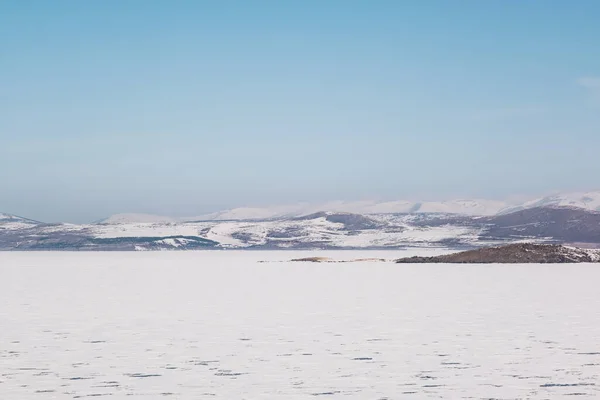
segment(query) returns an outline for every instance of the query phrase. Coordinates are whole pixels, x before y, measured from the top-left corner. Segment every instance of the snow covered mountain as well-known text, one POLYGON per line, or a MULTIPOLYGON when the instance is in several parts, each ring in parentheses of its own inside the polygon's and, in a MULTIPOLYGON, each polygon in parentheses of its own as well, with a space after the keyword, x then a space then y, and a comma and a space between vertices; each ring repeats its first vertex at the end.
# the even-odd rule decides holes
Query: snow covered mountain
POLYGON ((336 201, 316 204, 302 203, 264 207, 240 207, 192 217, 178 218, 146 214, 117 214, 98 222, 105 224, 141 223, 166 223, 212 221, 245 221, 274 220, 299 217, 320 212, 351 213, 364 215, 381 214, 428 214, 433 213, 454 214, 470 216, 490 216, 509 213, 530 208, 554 206, 561 207, 567 206, 596 211, 600 211, 600 192, 590 192, 586 193, 569 193, 549 196, 535 199, 520 203, 497 200, 475 199, 461 199, 445 201, 429 201, 419 202, 402 200, 381 202, 375 201, 336 201))
POLYGON ((429 202, 421 203, 419 207, 414 211, 420 213, 437 213, 458 214, 476 216, 484 216, 495 215, 509 206, 508 202, 491 200, 453 200, 455 201, 437 202, 429 202))
POLYGON ((537 241, 556 243, 580 243, 600 247, 600 210, 600 192, 555 195, 511 205, 501 201, 477 200, 461 200, 419 203, 406 201, 379 202, 371 201, 349 202, 332 202, 318 205, 302 204, 261 208, 238 208, 192 218, 176 218, 143 214, 118 214, 93 224, 46 224, 7 214, 0 214, 0 250, 137 250, 231 248, 274 249, 305 248, 379 248, 440 247, 461 249, 506 242, 537 241))
POLYGON ((467 249, 493 244, 523 242, 576 243, 600 245, 600 213, 574 208, 546 208, 542 207, 518 211, 511 214, 482 217, 438 213, 386 214, 372 214, 366 215, 347 213, 319 212, 305 216, 258 220, 176 222, 130 222, 75 225, 71 224, 27 224, 17 225, 5 230, 0 229, 0 250, 179 250, 202 249, 370 249, 419 247, 453 249, 467 249))
POLYGON ((99 224, 117 224, 140 223, 172 223, 177 222, 176 218, 146 214, 126 213, 121 214, 116 214, 104 219, 97 222, 99 224))
POLYGON ((42 224, 33 228, 25 227, 0 233, 0 250, 151 250, 171 249, 175 250, 194 249, 303 249, 326 248, 384 248, 470 246, 477 242, 481 231, 481 226, 454 225, 438 222, 439 216, 431 217, 424 214, 417 218, 410 214, 382 214, 364 215, 345 213, 320 212, 306 216, 271 220, 173 222, 133 222, 78 225, 72 224, 42 224))
POLYGON ((346 202, 340 201, 317 204, 302 203, 289 205, 279 205, 268 207, 240 207, 192 217, 175 218, 165 216, 146 214, 117 214, 96 222, 102 224, 155 223, 166 223, 212 221, 247 221, 276 220, 300 217, 321 212, 362 214, 360 215, 384 214, 437 213, 483 216, 494 215, 509 206, 506 202, 491 200, 454 200, 441 202, 426 202, 392 201, 386 202, 366 201, 346 202))
POLYGON ((21 217, 9 214, 4 213, 0 213, 0 230, 24 229, 33 227, 39 224, 39 222, 21 217))
POLYGON ((511 205, 507 202, 492 200, 479 200, 458 200, 435 202, 392 201, 384 202, 368 201, 346 202, 339 201, 320 204, 300 204, 257 208, 236 208, 190 218, 184 218, 183 220, 194 221, 259 220, 297 217, 320 212, 351 213, 367 215, 372 214, 397 214, 420 213, 442 213, 485 216, 496 214, 511 205))
POLYGON ((0 213, 0 222, 17 221, 30 221, 33 223, 37 222, 32 220, 10 214, 4 213, 0 213))
POLYGON ((594 192, 581 192, 558 194, 544 197, 528 201, 522 204, 507 208, 501 211, 503 213, 511 213, 520 210, 538 207, 572 207, 595 211, 600 211, 600 191, 594 192))
POLYGON ((435 213, 455 214, 471 216, 490 216, 509 213, 525 209, 553 206, 560 207, 575 207, 595 211, 600 211, 600 191, 583 193, 581 192, 560 194, 538 198, 521 203, 497 200, 475 199, 461 199, 445 201, 414 202, 401 200, 384 202, 368 201, 345 202, 341 201, 318 204, 305 204, 283 205, 270 207, 238 208, 221 211, 192 218, 185 218, 181 220, 194 221, 259 220, 297 217, 323 211, 325 212, 352 213, 365 215, 374 214, 402 214, 414 213, 418 214, 435 213))

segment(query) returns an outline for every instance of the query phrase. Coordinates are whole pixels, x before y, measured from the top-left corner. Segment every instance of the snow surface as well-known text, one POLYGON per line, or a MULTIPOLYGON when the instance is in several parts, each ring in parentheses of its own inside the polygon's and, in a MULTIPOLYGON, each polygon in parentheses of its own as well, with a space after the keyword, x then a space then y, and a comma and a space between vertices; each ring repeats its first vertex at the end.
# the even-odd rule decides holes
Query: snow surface
POLYGON ((92 398, 106 396, 111 399, 309 399, 440 399, 529 399, 596 398, 600 395, 600 293, 597 289, 600 273, 596 265, 404 265, 370 262, 339 264, 283 263, 257 263, 261 260, 282 261, 307 255, 350 258, 410 256, 415 252, 270 252, 213 251, 177 253, 0 253, 0 398, 9 400, 92 398))

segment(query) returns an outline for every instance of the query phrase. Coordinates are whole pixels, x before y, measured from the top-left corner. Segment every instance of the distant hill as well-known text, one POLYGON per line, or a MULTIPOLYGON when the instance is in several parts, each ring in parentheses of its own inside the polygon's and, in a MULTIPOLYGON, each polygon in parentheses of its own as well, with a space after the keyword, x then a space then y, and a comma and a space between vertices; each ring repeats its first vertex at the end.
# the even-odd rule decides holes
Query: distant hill
POLYGON ((47 224, 8 214, 0 214, 0 250, 130 250, 241 249, 390 249, 428 247, 461 250, 520 242, 529 242, 577 245, 591 247, 600 247, 600 212, 593 210, 600 198, 597 192, 556 196, 522 204, 518 207, 499 209, 504 203, 473 200, 415 203, 402 201, 381 203, 371 202, 342 202, 328 203, 322 210, 303 204, 288 207, 235 209, 197 218, 176 218, 144 214, 118 214, 92 224, 47 224))
POLYGON ((581 192, 557 194, 536 199, 524 202, 523 204, 508 207, 500 212, 506 214, 526 209, 545 207, 571 207, 594 211, 600 211, 600 191, 594 192, 581 192))
POLYGON ((335 201, 315 204, 305 203, 288 204, 263 207, 242 207, 219 211, 202 215, 182 218, 145 214, 117 214, 97 222, 110 224, 117 223, 158 223, 208 221, 246 221, 277 220, 300 217, 322 212, 360 214, 360 215, 383 214, 452 214, 468 216, 491 216, 509 214, 523 210, 542 207, 573 207, 591 211, 600 211, 600 191, 598 192, 582 192, 558 194, 518 203, 506 201, 482 199, 459 199, 444 201, 411 201, 403 200, 379 202, 375 201, 335 201))
POLYGON ((96 222, 96 223, 101 224, 117 224, 140 223, 172 223, 177 222, 177 218, 147 214, 139 214, 131 213, 127 214, 116 214, 109 217, 96 222))
POLYGON ((458 200, 435 202, 393 201, 384 202, 368 201, 346 202, 341 201, 318 204, 299 204, 267 207, 243 208, 237 208, 203 215, 198 217, 186 218, 186 220, 201 220, 205 221, 216 220, 250 220, 273 219, 291 218, 323 212, 360 214, 364 215, 368 214, 421 213, 445 213, 469 215, 494 215, 512 205, 502 201, 481 200, 458 200))
POLYGON ((40 222, 33 220, 13 215, 12 214, 0 213, 0 230, 24 229, 33 227, 41 224, 40 222))
POLYGON ((518 211, 508 214, 491 217, 484 219, 488 226, 486 232, 482 234, 482 239, 489 240, 497 238, 504 239, 529 237, 544 238, 563 243, 600 243, 600 212, 573 207, 537 207, 518 211))
POLYGON ((40 222, 22 217, 10 214, 2 213, 0 213, 0 223, 16 222, 20 222, 32 224, 39 224, 40 222))

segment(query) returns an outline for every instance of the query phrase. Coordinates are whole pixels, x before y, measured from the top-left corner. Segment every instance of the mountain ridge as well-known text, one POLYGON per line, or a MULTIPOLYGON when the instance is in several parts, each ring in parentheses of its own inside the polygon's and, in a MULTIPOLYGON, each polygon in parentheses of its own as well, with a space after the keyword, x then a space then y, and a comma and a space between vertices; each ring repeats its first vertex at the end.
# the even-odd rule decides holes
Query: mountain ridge
POLYGON ((241 207, 224 210, 192 217, 182 217, 178 218, 166 216, 147 214, 116 214, 101 220, 97 223, 183 222, 206 221, 241 221, 272 220, 300 217, 321 212, 348 213, 365 215, 376 214, 429 214, 433 213, 467 215, 472 216, 490 216, 508 214, 521 210, 539 207, 574 207, 594 211, 600 211, 600 191, 593 192, 575 192, 551 195, 521 202, 480 199, 459 199, 444 201, 409 201, 403 200, 379 202, 375 201, 336 201, 319 204, 300 203, 267 207, 241 207))
POLYGON ((548 243, 577 243, 581 246, 600 247, 600 212, 573 207, 550 206, 526 209, 507 214, 488 216, 474 216, 439 213, 371 214, 366 215, 350 213, 320 212, 299 217, 257 220, 173 222, 169 219, 146 219, 142 222, 123 222, 123 218, 112 223, 87 224, 48 224, 17 221, 10 219, 0 220, 0 250, 185 250, 208 249, 391 249, 432 247, 459 250, 505 243, 531 242, 548 243))
POLYGON ((600 192, 558 194, 505 208, 500 201, 454 200, 446 202, 413 203, 405 201, 387 202, 329 202, 326 206, 299 204, 269 208, 240 208, 200 217, 188 218, 177 218, 144 214, 119 214, 91 224, 44 223, 8 214, 0 214, 0 250, 146 250, 233 249, 381 249, 417 247, 433 247, 457 250, 525 241, 566 244, 573 243, 591 247, 600 247, 600 192))

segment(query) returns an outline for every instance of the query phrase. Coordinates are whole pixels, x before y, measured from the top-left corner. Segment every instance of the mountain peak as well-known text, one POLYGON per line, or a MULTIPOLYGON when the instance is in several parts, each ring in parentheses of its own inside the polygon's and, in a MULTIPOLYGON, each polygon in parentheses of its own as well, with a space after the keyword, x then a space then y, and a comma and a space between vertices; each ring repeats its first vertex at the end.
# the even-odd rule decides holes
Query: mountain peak
POLYGON ((570 207, 589 210, 592 211, 600 211, 600 191, 593 192, 577 192, 556 194, 528 201, 520 205, 506 208, 500 212, 501 214, 509 213, 525 209, 540 207, 570 207))
POLYGON ((0 231, 10 231, 16 229, 27 229, 41 224, 40 222, 25 218, 10 214, 4 213, 0 213, 0 231))

